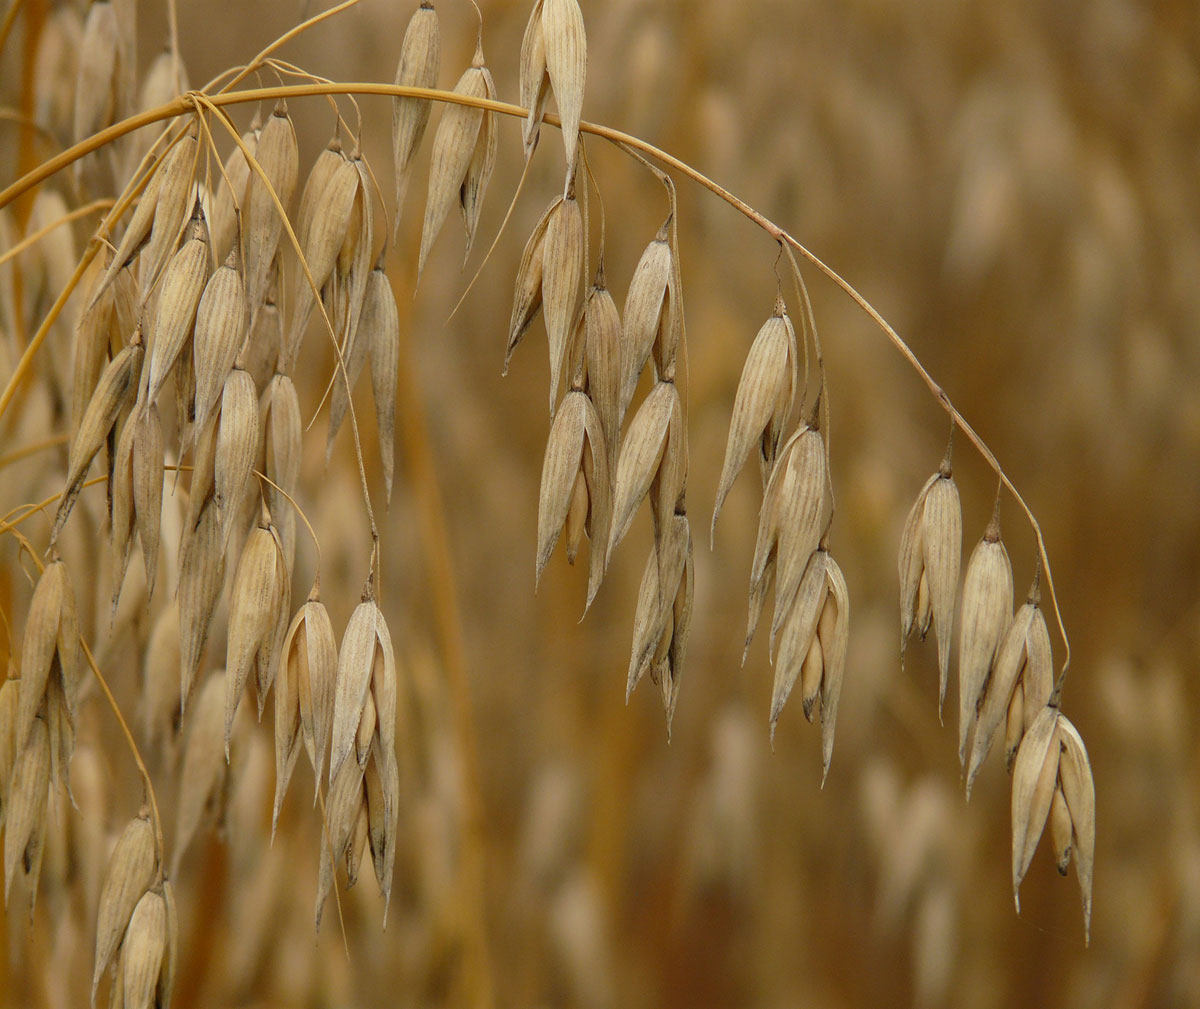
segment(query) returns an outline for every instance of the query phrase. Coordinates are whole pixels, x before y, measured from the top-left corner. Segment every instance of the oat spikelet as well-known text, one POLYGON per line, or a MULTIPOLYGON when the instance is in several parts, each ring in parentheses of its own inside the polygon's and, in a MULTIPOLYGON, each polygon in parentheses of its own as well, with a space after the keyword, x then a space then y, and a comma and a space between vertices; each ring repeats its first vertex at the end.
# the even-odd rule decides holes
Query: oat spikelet
POLYGON ((671 460, 681 451, 679 443, 685 438, 679 395, 673 383, 659 381, 643 403, 630 424, 621 449, 614 485, 613 525, 608 547, 609 557, 628 531, 638 506, 651 490, 656 480, 663 489, 654 503, 656 530, 665 530, 677 498, 682 491, 683 477, 671 460), (661 505, 671 498, 667 513, 661 505))
MULTIPOLYGON (((422 273, 430 251, 456 197, 462 207, 467 233, 467 251, 469 255, 480 203, 494 164, 497 134, 493 113, 463 105, 448 104, 444 110, 433 143, 429 182, 418 267, 418 278, 422 273)), ((470 67, 461 76, 454 89, 457 94, 477 98, 495 98, 495 90, 491 75, 484 62, 482 48, 479 44, 470 67)))
POLYGON ((106 367, 99 380, 72 442, 68 466, 66 485, 60 500, 51 535, 51 545, 55 542, 74 506, 79 494, 89 466, 111 431, 122 409, 128 404, 136 390, 144 355, 140 335, 135 333, 129 345, 123 348, 106 367))
POLYGON ((694 587, 691 532, 686 514, 675 513, 663 534, 661 547, 650 553, 640 587, 634 626, 633 646, 627 679, 626 702, 647 671, 659 686, 667 719, 668 740, 678 697, 690 626, 694 587))
MULTIPOLYGON (((1071 820, 1071 843, 1070 854, 1075 858, 1077 875, 1081 891, 1085 929, 1085 942, 1090 942, 1095 834, 1095 795, 1093 775, 1089 757, 1081 737, 1072 723, 1060 712, 1057 722, 1062 748, 1059 769, 1059 791, 1063 797, 1071 820)), ((1059 872, 1065 874, 1066 863, 1060 863, 1059 872)))
POLYGON ((134 910, 125 935, 121 956, 122 989, 124 1009, 155 1009, 161 1003, 155 998, 167 953, 167 905, 161 893, 151 890, 142 894, 134 910))
POLYGON ((595 282, 586 299, 583 317, 585 387, 598 415, 609 455, 608 468, 610 475, 615 474, 622 418, 620 399, 621 367, 620 363, 621 321, 614 301, 606 286, 602 259, 598 265, 595 282))
POLYGON ((381 261, 372 273, 364 299, 363 314, 359 325, 366 328, 372 388, 380 450, 381 466, 383 470, 386 500, 390 502, 393 484, 396 398, 399 364, 400 338, 399 316, 394 293, 383 269, 381 261))
POLYGON ((281 661, 295 668, 288 673, 295 678, 301 730, 306 751, 318 785, 321 779, 332 727, 338 662, 338 652, 332 624, 325 606, 318 598, 318 590, 315 584, 307 601, 297 612, 287 631, 281 661))
POLYGON ((14 752, 21 752, 27 744, 37 721, 37 714, 54 678, 63 689, 73 709, 80 678, 80 658, 79 629, 75 596, 63 560, 56 559, 45 566, 36 586, 27 617, 21 651, 21 677, 19 681, 19 699, 15 725, 14 752))
POLYGON ((562 121, 562 134, 566 155, 568 181, 573 177, 578 143, 587 64, 587 43, 582 14, 577 0, 544 0, 542 7, 542 20, 546 69, 562 121))
MULTIPOLYGON (((432 3, 423 0, 409 22, 403 41, 395 78, 395 85, 436 88, 440 63, 440 43, 438 18, 432 3)), ((431 111, 431 103, 427 100, 401 97, 393 99, 393 149, 396 186, 396 226, 398 230, 403 205, 412 170, 414 156, 424 134, 431 111)))
POLYGON ((538 544, 535 579, 536 585, 564 527, 567 533, 569 562, 573 564, 581 534, 586 530, 592 543, 586 608, 590 606, 603 576, 606 561, 610 498, 607 452, 599 417, 586 394, 576 390, 568 393, 553 422, 543 463, 538 519, 538 544))
MULTIPOLYGON (((153 207, 153 227, 144 252, 140 260, 142 291, 147 292, 152 289, 175 248, 181 231, 186 225, 188 212, 193 206, 194 181, 198 154, 198 141, 194 134, 190 132, 164 156, 156 177, 157 185, 153 207)), ((130 257, 136 249, 131 249, 130 257)))
POLYGON ((245 339, 248 314, 246 291, 239 269, 239 261, 235 250, 207 282, 197 309, 193 341, 196 382, 194 432, 198 434, 206 429, 210 417, 221 395, 222 390, 245 339))
POLYGON ((182 857, 209 810, 217 803, 227 776, 227 765, 222 741, 223 733, 224 672, 218 671, 211 674, 199 689, 196 704, 191 708, 190 721, 180 774, 171 876, 177 878, 182 857))
POLYGON ((901 657, 902 663, 908 638, 915 628, 924 640, 931 625, 937 637, 939 669, 939 716, 943 705, 948 682, 950 651, 961 561, 961 505, 948 454, 938 471, 927 480, 909 514, 901 539, 899 562, 901 593, 901 657))
POLYGON ((251 171, 248 178, 243 214, 242 234, 246 274, 245 290, 252 317, 256 313, 266 294, 270 268, 275 256, 283 226, 283 222, 271 193, 273 191, 285 212, 289 209, 297 181, 299 164, 295 130, 287 110, 286 102, 280 100, 262 129, 254 154, 263 172, 251 171))
POLYGON ((621 394, 621 415, 626 412, 634 394, 640 374, 650 354, 660 329, 671 325, 670 316, 674 309, 667 293, 672 273, 672 253, 668 242, 669 220, 662 227, 643 253, 631 280, 622 315, 623 327, 620 358, 622 367, 621 394))
POLYGON ((569 191, 555 206, 548 219, 543 252, 542 283, 542 299, 550 351, 550 408, 553 413, 566 357, 580 284, 586 243, 581 212, 573 192, 569 191))
POLYGON ((44 841, 45 821, 51 765, 50 740, 45 721, 39 716, 34 721, 25 744, 17 749, 9 787, 4 844, 4 894, 7 907, 12 883, 18 871, 32 879, 32 894, 36 895, 37 870, 40 866, 41 851, 44 841))
POLYGON ((109 859, 100 893, 94 965, 91 994, 93 1006, 99 982, 124 936, 137 903, 153 882, 158 863, 155 847, 154 834, 147 809, 143 809, 123 830, 109 859))
POLYGON ((180 656, 180 694, 183 699, 188 698, 193 680, 198 669, 214 611, 224 583, 226 561, 221 539, 220 520, 214 500, 210 497, 200 509, 197 520, 181 552, 178 597, 181 633, 180 656))
POLYGON ((747 357, 736 394, 723 466, 718 488, 710 533, 710 543, 715 535, 715 525, 726 497, 751 451, 757 443, 764 485, 769 479, 797 389, 796 335, 781 297, 776 301, 775 312, 760 329, 747 357))
POLYGON ((207 227, 203 213, 198 202, 186 241, 167 266, 163 275, 148 362, 147 399, 154 403, 192 334, 198 306, 207 282, 210 270, 210 253, 207 227))
POLYGON ((1012 617, 1013 586, 1011 565, 1000 535, 998 513, 994 513, 981 541, 976 545, 968 565, 963 587, 959 668, 960 714, 959 729, 959 760, 965 769, 969 735, 974 731, 985 685, 991 672, 995 655, 1012 617))
POLYGON ((547 72, 545 38, 543 16, 544 0, 535 0, 522 40, 519 67, 519 103, 529 111, 522 125, 523 143, 526 160, 530 158, 537 144, 549 88, 549 77, 547 72))
POLYGON ((225 750, 228 759, 234 717, 244 689, 247 676, 252 666, 256 669, 260 714, 274 671, 273 665, 275 658, 274 639, 282 607, 286 606, 286 570, 278 534, 265 511, 247 541, 239 559, 231 593, 226 665, 225 750))
POLYGON ((969 798, 974 781, 991 747, 996 731, 1009 714, 1016 689, 1019 685, 1021 710, 1011 732, 1006 734, 1006 752, 1014 756, 1024 730, 1024 710, 1027 704, 1033 714, 1048 704, 1053 688, 1053 663, 1048 629, 1040 604, 1038 588, 1035 584, 1026 603, 1021 606, 1009 624, 997 650, 991 673, 986 683, 975 729, 967 771, 966 791, 969 798))
POLYGON ((524 248, 518 268, 503 369, 503 374, 507 374, 512 354, 529 326, 542 306, 543 296, 543 275, 545 259, 545 244, 549 220, 562 202, 563 197, 556 197, 537 222, 524 248))
POLYGON ((369 585, 365 597, 352 614, 343 637, 338 663, 336 692, 333 711, 329 779, 332 786, 347 757, 354 751, 356 738, 369 692, 376 676, 395 681, 395 657, 389 631, 382 614, 370 593, 369 585))
POLYGON ((245 370, 233 369, 226 378, 221 399, 214 464, 215 501, 221 518, 223 544, 227 544, 244 497, 251 484, 253 468, 260 442, 258 400, 253 380, 245 370))
POLYGON ((327 831, 323 831, 319 869, 318 893, 315 911, 315 927, 319 929, 324 904, 333 883, 333 864, 344 856, 353 839, 354 832, 359 816, 359 811, 366 798, 363 782, 363 771, 356 761, 343 761, 340 772, 332 782, 326 801, 326 821, 327 831))

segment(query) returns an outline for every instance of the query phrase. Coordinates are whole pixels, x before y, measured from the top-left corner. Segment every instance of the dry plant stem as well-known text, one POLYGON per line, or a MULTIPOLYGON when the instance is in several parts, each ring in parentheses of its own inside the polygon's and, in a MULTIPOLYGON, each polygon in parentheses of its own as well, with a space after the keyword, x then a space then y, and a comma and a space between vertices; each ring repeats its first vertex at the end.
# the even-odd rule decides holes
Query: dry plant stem
POLYGON ((115 201, 108 198, 104 198, 95 200, 64 215, 44 226, 36 232, 28 236, 0 255, 0 266, 9 261, 59 227, 78 219, 89 215, 97 211, 111 208, 115 201))
MULTIPOLYGON (((689 164, 635 136, 603 125, 583 122, 580 131, 629 147, 682 174, 712 192, 775 239, 801 255, 837 285, 879 327, 939 401, 954 423, 960 428, 1023 511, 1035 535, 1049 593, 1065 653, 1059 679, 1061 683, 1070 664, 1070 645, 1060 608, 1042 530, 1033 513, 992 452, 892 326, 847 280, 782 228, 689 164)), ((528 112, 518 105, 433 89, 365 82, 294 85, 204 96, 204 103, 219 106, 313 95, 349 94, 423 98, 478 108, 520 118, 528 112)), ((74 161, 137 128, 181 115, 199 99, 193 92, 111 126, 39 166, 0 192, 0 208, 74 161)), ((543 122, 556 127, 562 125, 557 115, 546 114, 543 122)), ((7 406, 11 394, 8 389, 0 403, 0 415, 7 406)), ((344 4, 325 13, 332 14, 357 2, 349 0, 344 4)))

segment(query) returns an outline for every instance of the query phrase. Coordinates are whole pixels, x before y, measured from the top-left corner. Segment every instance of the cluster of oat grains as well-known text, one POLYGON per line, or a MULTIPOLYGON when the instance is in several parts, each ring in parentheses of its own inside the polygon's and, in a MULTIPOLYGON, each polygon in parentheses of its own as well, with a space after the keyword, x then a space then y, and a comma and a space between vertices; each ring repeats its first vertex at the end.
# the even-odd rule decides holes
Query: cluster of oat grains
MULTIPOLYGON (((12 365, 0 412, 33 374, 70 422, 44 564, 15 521, 2 520, 40 569, 21 630, 20 660, 0 687, 0 825, 4 826, 5 899, 18 876, 35 895, 50 803, 68 788, 80 696, 92 687, 83 661, 87 643, 140 607, 142 743, 177 784, 169 853, 151 775, 129 733, 148 802, 117 839, 98 895, 93 995, 110 972, 114 1005, 165 1005, 179 957, 173 879, 196 835, 223 820, 261 732, 246 709, 272 724, 275 779, 270 831, 275 832, 301 750, 312 769, 321 813, 316 924, 341 866, 352 886, 368 850, 387 913, 402 831, 397 729, 404 685, 380 590, 383 557, 353 393, 364 368, 370 372, 384 499, 392 499, 401 327, 395 292, 386 271, 392 229, 361 137, 337 112, 333 134, 304 177, 292 110, 325 83, 265 56, 233 79, 267 68, 305 83, 258 90, 256 117, 240 135, 225 116, 238 91, 202 89, 171 107, 187 76, 174 50, 156 60, 140 92, 140 107, 170 106, 156 138, 145 128, 104 146, 89 139, 137 108, 130 72, 136 43, 114 3, 93 3, 77 49, 79 88, 65 103, 46 70, 38 94, 46 121, 70 117, 78 184, 90 195, 119 191, 73 274, 60 268, 37 332, 12 365), (304 511, 305 416, 329 404, 325 464, 348 420, 371 542, 364 544, 365 587, 339 642, 321 594, 321 550, 304 511), (61 546, 76 519, 108 541, 92 560, 112 571, 104 606, 82 618, 61 546), (319 402, 301 403, 296 370, 328 347, 335 361, 319 402), (73 368, 34 374, 33 355, 46 337, 68 342, 73 368), (81 497, 99 483, 108 489, 104 507, 81 497), (61 317, 74 287, 73 323, 61 317)), ((521 114, 525 162, 534 156, 551 96, 565 147, 563 184, 534 226, 518 264, 503 369, 540 312, 548 341, 550 419, 538 501, 535 585, 562 538, 570 564, 588 539, 587 611, 645 501, 654 533, 636 601, 626 700, 647 673, 660 690, 669 732, 679 698, 695 595, 694 537, 687 507, 689 461, 686 345, 675 183, 623 140, 619 144, 664 184, 669 212, 630 273, 621 310, 607 286, 602 202, 595 271, 587 191, 599 188, 586 159, 582 113, 588 49, 578 0, 536 0, 520 47, 520 107, 503 106, 483 55, 482 20, 473 58, 451 91, 437 92, 441 60, 438 14, 425 0, 407 24, 392 94, 395 215, 400 218, 435 97, 444 107, 432 138, 416 276, 457 204, 469 258, 498 153, 501 113, 521 114)), ((954 622, 959 619, 960 752, 969 791, 1002 723, 1013 782, 1013 888, 1017 888, 1048 819, 1061 871, 1075 857, 1089 919, 1095 803, 1087 751, 1059 707, 1038 583, 1013 617, 1012 572, 995 516, 968 563, 959 604, 962 516, 948 454, 913 506, 900 547, 902 650, 913 631, 937 635, 941 705, 947 689, 954 622)), ((821 721, 822 781, 829 770, 849 639, 849 588, 829 546, 835 505, 829 459, 829 391, 811 304, 787 234, 750 212, 789 255, 802 322, 798 333, 782 292, 750 345, 734 400, 709 533, 752 454, 763 493, 749 581, 746 651, 773 592, 768 649, 774 672, 768 723, 771 738, 797 684, 804 717, 821 721)), ((41 60, 55 67, 68 37, 50 33, 41 60)), ((90 650, 87 662, 126 732, 130 732, 90 650)), ((36 205, 45 224, 66 213, 64 196, 36 205)))

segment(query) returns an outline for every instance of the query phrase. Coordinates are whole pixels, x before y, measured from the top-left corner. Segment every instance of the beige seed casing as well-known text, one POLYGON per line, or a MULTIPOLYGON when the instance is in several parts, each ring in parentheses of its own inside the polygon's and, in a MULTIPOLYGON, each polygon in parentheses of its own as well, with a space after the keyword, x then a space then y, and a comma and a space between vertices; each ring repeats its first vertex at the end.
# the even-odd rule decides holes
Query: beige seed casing
POLYGON ((796 336, 782 299, 778 297, 774 314, 759 330, 745 362, 735 398, 724 460, 713 512, 710 541, 715 537, 715 525, 728 492, 742 469, 753 447, 758 444, 765 482, 769 479, 783 434, 783 429, 793 406, 797 384, 796 336))
POLYGON ((154 834, 147 809, 143 809, 123 830, 109 859, 101 889, 97 916, 95 960, 92 983, 92 999, 94 1003, 99 982, 125 935, 135 908, 153 882, 157 867, 154 834))
MULTIPOLYGON (((401 86, 436 88, 440 63, 440 42, 438 18, 432 3, 423 0, 408 24, 403 41, 394 84, 401 86)), ((396 186, 396 226, 398 230, 405 195, 411 176, 414 156, 424 134, 431 111, 431 104, 429 100, 402 97, 393 99, 393 149, 396 186)))
POLYGON ((962 595, 959 679, 960 703, 959 736, 959 758, 962 765, 966 764, 968 739, 974 729, 985 683, 992 668, 994 657, 1012 617, 1012 568, 1000 536, 998 518, 994 515, 983 537, 973 551, 966 573, 962 595))

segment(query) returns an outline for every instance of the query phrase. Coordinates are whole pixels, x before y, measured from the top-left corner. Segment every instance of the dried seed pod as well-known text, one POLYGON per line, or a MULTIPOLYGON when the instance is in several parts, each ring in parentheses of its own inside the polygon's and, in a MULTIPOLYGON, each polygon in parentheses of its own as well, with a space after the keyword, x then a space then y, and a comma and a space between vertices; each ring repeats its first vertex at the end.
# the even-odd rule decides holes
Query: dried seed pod
POLYGON ((163 467, 163 432, 157 408, 151 403, 136 411, 127 423, 133 427, 132 462, 132 483, 133 505, 137 529, 142 548, 147 586, 147 598, 152 597, 156 580, 161 521, 164 472, 163 467))
POLYGON ((1060 875, 1066 876, 1069 868, 1072 846, 1072 825, 1071 816, 1060 784, 1055 790, 1049 815, 1052 841, 1055 855, 1056 867, 1060 875))
POLYGON ((45 721, 39 716, 34 721, 23 746, 17 747, 9 788, 4 845, 4 894, 7 907, 11 886, 18 869, 31 880, 31 907, 36 893, 37 879, 43 845, 51 763, 50 740, 45 721))
POLYGON ((198 669, 214 611, 223 586, 225 574, 225 551, 222 544, 220 520, 214 500, 210 498, 202 507, 197 520, 181 551, 178 596, 180 619, 180 695, 185 699, 189 696, 193 679, 198 669))
POLYGON ((352 160, 359 178, 359 185, 351 214, 351 223, 337 261, 330 298, 335 324, 339 329, 344 354, 356 341, 367 283, 371 271, 374 243, 374 219, 370 177, 363 159, 357 152, 352 160))
POLYGON ((543 20, 543 0, 536 0, 523 36, 520 54, 519 99, 522 106, 529 111, 522 125, 523 143, 526 160, 530 158, 537 144, 549 88, 549 77, 547 72, 544 25, 543 20))
MULTIPOLYGON (((193 195, 199 150, 198 141, 193 132, 189 132, 164 155, 155 178, 156 186, 153 207, 153 226, 141 261, 141 282, 144 293, 151 291, 176 247, 181 231, 186 226, 188 211, 194 207, 193 195)), ((122 260, 120 247, 115 261, 124 265, 144 239, 144 235, 122 260)), ((142 202, 149 198, 148 186, 142 202)), ((131 221, 130 231, 135 227, 131 221)))
POLYGON ((338 663, 338 651, 331 621, 324 604, 319 601, 315 584, 308 599, 295 615, 286 634, 281 661, 287 665, 289 675, 295 682, 300 724, 305 748, 318 785, 321 779, 332 727, 338 663))
POLYGON ((546 68, 562 122, 562 133, 567 162, 567 179, 573 178, 578 141, 587 64, 587 46, 582 14, 577 0, 544 0, 542 15, 546 68))
POLYGON ((341 366, 336 365, 330 397, 330 416, 326 450, 326 462, 330 458, 334 439, 344 419, 351 397, 351 393, 368 359, 373 330, 379 323, 385 323, 384 314, 390 311, 396 317, 395 328, 398 337, 398 316, 390 287, 381 267, 377 267, 368 279, 364 296, 364 314, 359 321, 359 325, 349 332, 342 349, 344 375, 341 366))
POLYGON ((160 1004, 156 998, 167 950, 167 905, 160 891, 150 890, 142 894, 135 907, 126 932, 121 953, 122 992, 124 1009, 152 1009, 160 1004))
POLYGON ((253 380, 246 371, 234 368, 226 378, 221 399, 214 464, 215 499, 222 525, 222 543, 227 545, 233 525, 251 481, 254 465, 260 444, 258 406, 258 399, 253 380))
POLYGON ((75 597, 65 565, 61 559, 56 559, 45 566, 34 592, 27 617, 22 645, 18 710, 15 729, 15 752, 21 752, 28 742, 37 720, 37 715, 52 679, 58 679, 72 711, 80 680, 80 654, 79 629, 75 597))
POLYGON ((963 587, 959 674, 960 710, 959 735, 959 763, 966 766, 968 738, 975 727, 985 685, 992 669, 995 655, 1012 617, 1012 599, 1013 593, 1011 564, 1001 539, 997 509, 981 540, 976 546, 969 561, 963 587))
POLYGON ((715 537, 715 525, 726 497, 754 446, 758 446, 764 486, 769 480, 787 420, 791 412, 798 384, 795 333, 781 296, 776 299, 775 312, 759 330, 745 362, 735 398, 724 461, 713 513, 710 541, 715 537))
POLYGON ((97 921, 95 960, 92 983, 92 998, 93 1004, 100 979, 124 938, 136 905, 153 883, 158 865, 153 828, 150 822, 148 809, 144 809, 126 825, 108 861, 100 893, 97 921))
POLYGON ((355 760, 342 761, 340 771, 332 781, 326 803, 326 828, 322 835, 318 890, 315 914, 315 927, 319 929, 323 906, 333 882, 334 864, 343 858, 353 838, 361 807, 366 801, 362 769, 355 760))
POLYGON ((609 474, 615 474, 622 419, 620 396, 620 365, 621 321, 614 301, 606 286, 602 259, 597 268, 595 283, 586 299, 583 316, 584 338, 585 388, 598 414, 609 455, 608 462, 609 474))
POLYGON ((81 316, 75 332, 75 355, 72 379, 71 414, 71 434, 74 439, 87 406, 93 394, 108 357, 114 307, 114 292, 111 286, 95 296, 81 316))
MULTIPOLYGON (((770 713, 770 724, 772 735, 783 708, 806 664, 814 641, 818 639, 818 625, 828 593, 827 572, 832 559, 824 548, 818 548, 810 556, 797 590, 782 625, 776 661, 770 713)), ((819 644, 815 661, 818 688, 823 665, 823 657, 819 644)), ((804 713, 811 719, 811 707, 804 713)))
POLYGON ((274 639, 282 605, 286 610, 288 574, 278 533, 265 510, 257 526, 248 538, 240 556, 231 592, 226 668, 225 749, 228 757, 234 717, 244 689, 247 675, 253 665, 260 696, 260 712, 272 679, 277 652, 274 639))
MULTIPOLYGON (((275 374, 263 394, 261 405, 265 473, 270 480, 289 494, 293 492, 299 475, 302 449, 302 423, 298 398, 294 384, 288 375, 275 374)), ((272 486, 267 491, 273 515, 278 516, 291 506, 272 486)))
POLYGON ((289 630, 282 656, 283 660, 274 684, 275 709, 274 716, 274 746, 276 779, 272 815, 272 841, 275 834, 279 814, 289 781, 301 748, 302 737, 299 704, 299 688, 297 664, 289 655, 293 631, 289 630))
MULTIPOLYGON (((456 197, 463 212, 466 229, 466 249, 468 256, 478 218, 479 207, 494 164, 497 137, 494 113, 464 105, 451 104, 445 108, 434 139, 418 269, 419 278, 432 246, 456 197)), ((494 99, 496 94, 491 75, 485 64, 481 44, 477 46, 471 66, 461 76, 454 89, 455 93, 469 97, 494 99)))
POLYGON ((621 415, 625 414, 632 399, 642 370, 649 357, 660 330, 674 325, 671 317, 675 310, 668 293, 673 270, 671 249, 668 241, 669 219, 644 251, 631 280, 622 315, 623 325, 620 359, 622 368, 621 391, 621 415))
POLYGON ((1059 713, 1057 721, 1057 732, 1063 744, 1059 768, 1059 785, 1071 818, 1072 850, 1082 897, 1085 928, 1085 942, 1090 942, 1095 834, 1095 795, 1093 775, 1088 755, 1082 739, 1075 727, 1065 716, 1059 713))
POLYGON ((1019 886, 1029 866, 1046 822, 1056 786, 1062 745, 1058 730, 1058 708, 1048 706, 1041 709, 1021 743, 1013 769, 1012 802, 1013 843, 1012 847, 1014 900, 1019 915, 1019 886))
POLYGON ((366 328, 373 395, 380 448, 380 458, 384 476, 386 500, 390 503, 394 474, 394 455, 396 392, 398 378, 400 333, 399 318, 394 293, 383 270, 381 261, 368 284, 360 326, 366 328))
POLYGON ((538 534, 535 587, 566 523, 568 530, 568 560, 573 563, 577 537, 572 545, 571 524, 573 515, 578 519, 578 534, 586 529, 592 544, 586 610, 591 604, 603 576, 607 557, 607 540, 611 509, 611 501, 606 448, 599 417, 587 395, 579 390, 568 393, 553 422, 544 458, 539 499, 538 534))
POLYGON ((667 718, 668 738, 677 701, 690 626, 694 587, 694 578, 690 526, 684 513, 676 513, 665 530, 661 548, 650 553, 640 587, 634 626, 633 648, 627 680, 626 701, 648 670, 653 680, 659 685, 667 718))
POLYGON ((608 547, 609 558, 628 530, 637 507, 657 480, 662 489, 654 503, 656 537, 666 528, 683 485, 687 470, 680 474, 678 465, 672 465, 672 459, 682 450, 680 444, 685 438, 681 405, 674 383, 658 382, 631 421, 622 446, 614 486, 613 522, 608 547))
POLYGON ((399 809, 399 774, 395 757, 382 754, 377 744, 373 750, 373 757, 366 766, 364 780, 369 833, 368 838, 376 877, 385 900, 384 927, 391 893, 396 850, 399 809))
MULTIPOLYGON (((973 783, 990 749, 994 736, 1002 721, 1007 720, 1017 685, 1021 687, 1021 709, 1029 705, 1034 713, 1048 704, 1053 687, 1052 657, 1048 629, 1039 604, 1040 595, 1036 582, 1025 604, 1021 606, 1010 623, 997 649, 991 673, 987 679, 975 729, 967 772, 967 795, 969 799, 973 783)), ((1006 751, 1014 754, 1024 730, 1022 713, 1012 727, 1013 733, 1006 740, 1006 751)))
POLYGON ((222 390, 245 340, 248 312, 245 286, 239 271, 239 262, 235 250, 221 267, 215 271, 206 285, 197 309, 193 342, 196 383, 194 434, 204 431, 221 395, 222 390))
POLYGON ((578 297, 586 243, 581 212, 573 193, 570 189, 566 196, 556 204, 548 219, 543 250, 542 299, 550 351, 550 409, 553 413, 568 347, 578 297))
MULTIPOLYGON (((440 63, 440 40, 437 14, 429 0, 423 0, 409 21, 402 44, 395 80, 397 86, 436 88, 440 63)), ((414 156, 426 129, 431 109, 430 100, 400 97, 393 99, 393 147, 396 188, 397 229, 411 173, 414 156)))
POLYGON ((280 100, 263 126, 254 155, 261 172, 252 167, 248 177, 243 215, 242 240, 246 273, 245 294, 253 318, 265 297, 271 264, 275 257, 283 225, 283 214, 289 210, 298 177, 299 163, 297 140, 285 101, 280 100))
POLYGON ((776 580, 776 598, 771 637, 773 643, 781 622, 788 612, 812 553, 817 548, 821 534, 827 472, 824 441, 819 429, 803 424, 789 438, 780 451, 777 463, 768 482, 760 512, 749 594, 750 602, 746 641, 746 651, 753 636, 772 578, 776 580))
POLYGON ((948 680, 950 649, 961 559, 961 506, 957 489, 953 479, 949 450, 938 471, 926 481, 908 516, 901 540, 899 562, 901 593, 901 657, 902 663, 908 638, 915 627, 924 639, 931 621, 937 635, 939 667, 939 714, 944 700, 948 680))
POLYGON ((346 238, 361 183, 359 173, 353 162, 343 155, 340 142, 335 137, 327 149, 316 161, 308 179, 302 196, 296 234, 312 283, 298 260, 291 256, 291 295, 287 303, 291 316, 285 350, 282 356, 283 370, 290 371, 316 301, 317 294, 329 279, 346 238))
POLYGON ((338 660, 331 743, 329 779, 332 786, 348 755, 352 752, 363 710, 376 675, 395 682, 395 657, 389 632, 382 614, 370 593, 369 584, 362 602, 355 608, 344 634, 338 660))
POLYGON ((198 306, 209 276, 210 268, 210 253, 207 227, 202 209, 197 201, 187 239, 165 269, 159 297, 148 364, 147 400, 154 403, 192 334, 198 306))
POLYGON ((241 135, 241 144, 235 146, 228 156, 216 184, 209 221, 211 242, 217 262, 223 262, 239 247, 239 216, 245 204, 245 196, 251 168, 242 149, 243 144, 251 156, 255 155, 262 126, 258 114, 246 132, 241 135))
POLYGON ((95 456, 108 437, 122 409, 128 404, 136 390, 144 356, 140 334, 135 333, 131 343, 122 349, 107 366, 101 376, 72 442, 67 474, 66 487, 60 499, 51 536, 51 545, 55 542, 72 510, 80 492, 87 470, 95 456))
POLYGON ((556 197, 537 222, 523 251, 516 278, 513 304, 502 374, 506 375, 513 352, 542 305, 543 295, 543 274, 545 262, 545 244, 549 220, 562 202, 563 197, 556 197))

